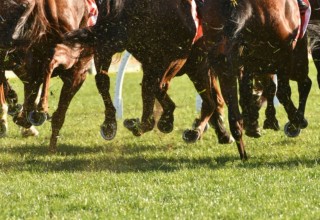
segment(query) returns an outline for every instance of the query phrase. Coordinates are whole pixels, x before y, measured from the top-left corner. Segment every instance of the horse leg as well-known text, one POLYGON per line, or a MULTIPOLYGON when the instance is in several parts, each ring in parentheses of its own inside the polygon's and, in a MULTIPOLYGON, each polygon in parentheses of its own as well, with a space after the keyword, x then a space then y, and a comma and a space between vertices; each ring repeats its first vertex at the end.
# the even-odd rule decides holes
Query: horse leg
POLYGON ((158 129, 162 132, 164 133, 168 133, 172 132, 174 125, 174 114, 173 114, 176 107, 175 104, 167 93, 168 85, 168 84, 164 86, 163 91, 161 91, 155 94, 155 96, 160 104, 163 110, 163 111, 159 120, 157 124, 158 129))
POLYGON ((8 114, 12 116, 14 116, 18 114, 18 113, 22 111, 22 105, 18 104, 18 97, 17 93, 13 90, 8 81, 7 79, 4 84, 4 88, 6 96, 6 100, 8 104, 8 114))
POLYGON ((263 96, 267 99, 267 106, 265 112, 266 119, 265 119, 263 127, 265 129, 271 129, 276 131, 280 130, 279 122, 278 121, 276 117, 276 110, 274 104, 274 98, 277 90, 275 82, 273 80, 273 75, 267 75, 265 82, 265 88, 262 95, 263 96))
POLYGON ((308 125, 308 123, 304 116, 305 114, 306 103, 308 98, 309 93, 311 89, 312 83, 311 79, 307 76, 305 79, 301 80, 298 81, 299 100, 299 104, 297 112, 300 116, 299 118, 300 118, 299 124, 302 129, 306 128, 308 125))
POLYGON ((66 113, 69 107, 71 101, 74 96, 78 91, 82 85, 86 78, 86 72, 84 71, 79 71, 75 69, 77 68, 73 68, 72 74, 71 72, 70 75, 61 75, 61 79, 63 80, 63 85, 61 90, 60 97, 57 110, 53 113, 51 121, 51 125, 52 131, 49 148, 50 153, 55 153, 57 149, 57 142, 59 135, 59 133, 62 127, 65 120, 66 113))
POLYGON ((317 70, 317 80, 319 88, 320 88, 320 39, 315 39, 313 44, 312 45, 311 50, 312 56, 314 63, 315 66, 317 70))
MULTIPOLYGON (((142 91, 142 95, 143 111, 140 123, 139 119, 128 119, 124 120, 124 126, 129 130, 136 136, 140 136, 144 133, 150 131, 154 128, 155 122, 153 111, 153 106, 154 108, 156 94, 158 95, 160 104, 163 102, 163 99, 160 94, 161 94, 159 83, 157 83, 157 77, 153 73, 151 66, 147 65, 144 65, 143 68, 142 91)), ((166 87, 167 85, 165 82, 164 86, 166 87)), ((162 93, 165 94, 166 92, 162 93)))
POLYGON ((40 97, 40 101, 37 106, 36 111, 32 111, 27 115, 28 119, 33 125, 38 126, 42 125, 47 119, 48 117, 48 102, 49 92, 50 80, 53 72, 55 68, 56 68, 60 65, 59 61, 54 58, 48 63, 50 64, 45 64, 44 67, 43 83, 40 97))
POLYGON ((284 107, 288 117, 289 121, 285 126, 285 132, 288 137, 295 137, 299 135, 300 133, 299 119, 295 117, 297 117, 297 110, 293 103, 291 99, 291 89, 289 83, 289 79, 287 74, 279 74, 278 77, 278 85, 277 98, 278 96, 280 102, 284 107))
POLYGON ((212 93, 213 89, 211 83, 211 78, 209 70, 206 65, 202 66, 198 66, 198 68, 192 69, 195 71, 188 71, 187 73, 190 79, 193 83, 198 93, 202 99, 202 103, 200 119, 196 120, 195 124, 191 130, 188 129, 184 131, 183 138, 186 142, 194 142, 201 138, 208 123, 213 113, 216 108, 216 104, 213 98, 212 93))
POLYGON ((109 92, 110 86, 110 79, 108 75, 108 69, 111 63, 112 59, 112 55, 105 55, 105 53, 101 52, 102 53, 97 53, 94 59, 95 59, 95 64, 97 72, 98 71, 96 76, 95 77, 96 85, 99 92, 102 97, 105 107, 105 119, 103 123, 100 128, 100 133, 102 137, 106 140, 112 140, 115 136, 117 131, 116 110, 112 102, 112 100, 109 92))
POLYGON ((243 113, 243 121, 245 132, 246 135, 250 137, 257 138, 261 137, 261 135, 258 122, 259 114, 259 109, 257 106, 257 100, 255 95, 253 95, 253 84, 254 78, 253 73, 246 68, 245 68, 241 71, 243 72, 241 77, 239 81, 240 100, 239 102, 241 106, 243 113))
POLYGON ((215 130, 216 136, 217 134, 218 142, 221 144, 229 144, 233 142, 234 142, 234 140, 232 136, 228 133, 225 127, 223 116, 224 106, 225 103, 223 97, 219 88, 217 75, 216 74, 213 70, 214 69, 210 69, 211 74, 210 74, 212 86, 211 92, 212 90, 212 95, 213 99, 216 104, 216 107, 209 121, 209 123, 215 130))
POLYGON ((8 109, 5 98, 4 83, 6 79, 5 78, 5 72, 3 68, 2 70, 2 64, 0 67, 1 68, 0 77, 0 138, 5 137, 8 129, 7 115, 8 109))
POLYGON ((236 142, 239 153, 242 160, 246 160, 247 156, 242 136, 243 132, 242 130, 243 128, 243 124, 241 118, 241 116, 238 104, 237 91, 237 77, 235 76, 228 76, 224 74, 220 74, 223 75, 220 79, 220 83, 222 91, 223 96, 228 107, 228 116, 230 128, 232 135, 234 138, 236 142))

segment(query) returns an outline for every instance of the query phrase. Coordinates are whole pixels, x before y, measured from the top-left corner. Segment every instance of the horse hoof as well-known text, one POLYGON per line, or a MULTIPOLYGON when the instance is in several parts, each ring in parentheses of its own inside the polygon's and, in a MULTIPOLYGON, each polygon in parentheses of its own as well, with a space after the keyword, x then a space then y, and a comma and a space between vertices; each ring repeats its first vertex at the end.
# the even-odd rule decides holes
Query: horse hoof
POLYGON ((24 128, 22 127, 20 131, 23 138, 24 137, 31 137, 38 136, 39 134, 38 130, 33 126, 29 127, 31 128, 24 128))
POLYGON ((6 123, 2 123, 2 121, 0 121, 0 138, 2 138, 6 136, 8 128, 6 123))
POLYGON ((277 119, 273 120, 265 120, 264 122, 263 129, 271 129, 275 131, 281 130, 280 129, 280 127, 277 119))
POLYGON ((17 104, 13 106, 9 106, 8 110, 8 114, 11 116, 13 116, 17 115, 22 111, 23 107, 21 104, 17 104))
POLYGON ((182 135, 183 140, 187 143, 194 143, 198 140, 200 139, 201 135, 199 130, 190 130, 188 129, 183 132, 183 137, 182 135))
POLYGON ((225 135, 219 138, 218 140, 219 144, 230 144, 235 142, 235 140, 232 136, 227 134, 228 135, 225 135))
POLYGON ((259 129, 254 129, 252 130, 246 130, 245 133, 248 137, 255 138, 260 138, 261 137, 261 133, 259 129))
POLYGON ((308 125, 308 121, 304 118, 300 124, 300 128, 303 129, 305 129, 308 125))
POLYGON ((130 131, 132 132, 134 136, 141 136, 142 134, 141 130, 140 129, 140 120, 137 118, 133 119, 125 119, 123 123, 124 127, 125 127, 130 131))
POLYGON ((105 124, 101 125, 100 129, 100 133, 102 137, 106 140, 110 140, 114 139, 115 135, 116 136, 117 129, 117 125, 116 123, 113 123, 109 124, 105 124))
POLYGON ((290 137, 296 137, 300 135, 301 131, 302 130, 298 127, 293 125, 292 123, 288 122, 287 122, 284 127, 284 131, 287 136, 290 137))
POLYGON ((32 111, 28 114, 27 119, 31 124, 35 126, 39 126, 43 124, 47 119, 47 114, 43 112, 40 112, 32 111))
POLYGON ((163 120, 159 120, 157 126, 159 130, 163 133, 169 133, 173 131, 173 124, 163 120))

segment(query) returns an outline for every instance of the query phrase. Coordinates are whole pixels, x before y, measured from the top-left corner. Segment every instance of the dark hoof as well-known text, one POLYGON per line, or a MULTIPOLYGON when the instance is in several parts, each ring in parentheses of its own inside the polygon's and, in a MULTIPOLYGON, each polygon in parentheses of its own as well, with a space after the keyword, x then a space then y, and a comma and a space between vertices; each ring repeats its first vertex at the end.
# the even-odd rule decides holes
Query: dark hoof
POLYGON ((113 123, 108 123, 110 124, 103 123, 105 124, 101 125, 100 129, 100 133, 102 137, 106 140, 110 140, 114 139, 115 135, 116 137, 117 127, 117 123, 115 122, 113 123))
POLYGON ((307 128, 308 124, 308 121, 304 118, 300 124, 300 128, 303 129, 307 128))
POLYGON ((6 136, 8 128, 7 127, 6 123, 4 121, 0 121, 0 138, 2 138, 6 136))
POLYGON ((194 143, 198 140, 200 139, 201 135, 199 130, 190 130, 188 129, 183 132, 183 136, 182 137, 185 142, 190 143, 194 143))
POLYGON ((47 114, 44 112, 40 112, 32 111, 28 114, 27 119, 31 124, 35 126, 39 126, 43 124, 47 119, 47 114))
POLYGON ((298 127, 289 122, 284 126, 284 131, 287 136, 290 137, 296 137, 300 135, 301 131, 302 130, 298 127))
MULTIPOLYGON (((192 129, 197 129, 197 128, 200 124, 200 120, 196 118, 193 123, 192 125, 192 129)), ((206 132, 209 128, 209 124, 206 124, 206 125, 203 132, 206 132)))
POLYGON ((280 127, 277 119, 271 120, 266 119, 264 122, 263 129, 271 129, 277 131, 281 130, 280 129, 280 127))
POLYGON ((23 107, 21 104, 15 104, 17 105, 9 106, 8 110, 8 114, 11 116, 13 116, 17 115, 22 111, 23 107))
POLYGON ((245 131, 245 133, 248 137, 255 138, 259 138, 261 137, 261 133, 259 129, 249 129, 245 131))
POLYGON ((226 134, 218 138, 219 145, 220 144, 230 144, 235 142, 234 138, 232 136, 227 133, 226 134))
POLYGON ((140 121, 137 117, 136 119, 125 119, 123 123, 124 127, 125 127, 132 132, 134 136, 141 136, 142 134, 140 127, 140 121))
POLYGON ((173 127, 174 127, 173 123, 174 119, 173 120, 173 115, 168 115, 166 116, 162 115, 157 124, 158 129, 162 132, 165 133, 169 133, 173 131, 173 127))

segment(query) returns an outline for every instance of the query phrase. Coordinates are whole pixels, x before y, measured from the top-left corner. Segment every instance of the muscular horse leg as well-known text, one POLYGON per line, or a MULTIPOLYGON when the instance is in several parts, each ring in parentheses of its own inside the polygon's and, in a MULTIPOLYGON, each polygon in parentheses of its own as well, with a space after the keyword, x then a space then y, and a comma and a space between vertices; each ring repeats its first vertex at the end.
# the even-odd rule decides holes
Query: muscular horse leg
POLYGON ((49 151, 53 153, 55 153, 57 149, 57 142, 59 135, 59 133, 62 127, 65 120, 66 113, 72 99, 77 92, 79 90, 83 83, 86 78, 86 72, 82 71, 82 73, 75 69, 73 69, 73 74, 71 75, 61 75, 61 77, 63 81, 63 85, 61 90, 60 97, 57 110, 53 113, 52 118, 51 126, 52 128, 52 132, 50 142, 49 151))
POLYGON ((317 70, 317 80, 319 88, 320 88, 320 41, 319 39, 315 39, 313 44, 312 45, 311 50, 312 56, 314 63, 315 66, 317 70))
POLYGON ((116 110, 112 102, 112 100, 109 92, 110 86, 110 79, 108 75, 108 69, 111 63, 112 57, 112 55, 106 55, 103 53, 98 53, 95 57, 95 62, 96 70, 98 71, 96 76, 95 77, 96 85, 99 92, 102 97, 105 107, 105 119, 102 125, 101 124, 101 128, 100 132, 103 138, 107 140, 111 140, 115 137, 117 130, 116 114, 116 110))

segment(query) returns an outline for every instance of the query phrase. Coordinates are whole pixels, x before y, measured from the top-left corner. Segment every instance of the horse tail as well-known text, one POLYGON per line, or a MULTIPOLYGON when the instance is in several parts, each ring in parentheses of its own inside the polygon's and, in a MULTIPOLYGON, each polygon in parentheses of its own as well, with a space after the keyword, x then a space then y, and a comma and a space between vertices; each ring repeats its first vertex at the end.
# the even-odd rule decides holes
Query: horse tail
POLYGON ((224 28, 224 33, 226 37, 230 39, 236 40, 238 39, 240 34, 245 27, 246 27, 247 21, 251 18, 253 14, 253 10, 250 1, 243 1, 237 0, 239 1, 228 1, 225 3, 223 11, 224 11, 227 19, 227 22, 224 28))
POLYGON ((42 37, 44 35, 48 32, 48 28, 50 27, 50 24, 47 19, 46 16, 44 5, 44 0, 36 0, 34 1, 30 1, 26 8, 25 12, 24 13, 19 20, 16 27, 12 37, 13 37, 13 39, 19 42, 30 42, 30 45, 34 43, 39 41, 42 37))

